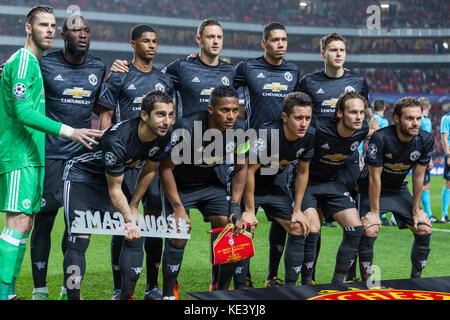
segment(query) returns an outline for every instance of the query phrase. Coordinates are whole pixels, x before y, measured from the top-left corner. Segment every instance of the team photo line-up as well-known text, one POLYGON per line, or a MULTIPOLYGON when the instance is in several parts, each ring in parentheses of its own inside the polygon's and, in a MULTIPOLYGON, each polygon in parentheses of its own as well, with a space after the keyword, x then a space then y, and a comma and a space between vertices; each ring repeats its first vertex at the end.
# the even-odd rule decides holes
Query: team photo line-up
MULTIPOLYGON (((52 7, 40 5, 28 11, 25 26, 27 40, 25 46, 14 53, 1 68, 0 118, 4 128, 0 133, 0 194, 6 222, 0 237, 0 300, 16 299, 15 284, 21 268, 29 237, 33 282, 32 300, 48 300, 49 294, 46 282, 53 224, 60 208, 64 208, 65 229, 62 242, 64 279, 60 299, 79 300, 86 264, 85 254, 90 244, 90 233, 79 230, 80 212, 118 213, 125 229, 111 237, 112 300, 132 300, 145 257, 147 265, 145 300, 178 300, 178 278, 188 237, 142 237, 139 226, 141 202, 145 216, 155 220, 162 216, 175 222, 175 230, 187 234, 192 230, 188 209, 197 208, 212 228, 220 228, 232 223, 234 235, 249 231, 257 237, 257 210, 261 206, 270 222, 268 268, 265 286, 296 285, 300 277, 302 285, 314 284, 317 258, 319 254, 321 225, 337 221, 344 234, 337 251, 331 282, 336 283, 356 279, 355 267, 359 260, 361 281, 370 280, 374 246, 385 212, 392 212, 398 227, 412 231, 411 278, 420 277, 430 251, 431 225, 436 219, 421 209, 421 200, 434 145, 433 135, 421 128, 423 115, 429 108, 429 100, 410 97, 399 98, 393 109, 394 125, 384 125, 377 120, 378 104, 368 105, 369 89, 363 76, 345 69, 346 39, 332 32, 319 40, 325 69, 301 78, 298 66, 284 59, 288 44, 286 28, 275 21, 264 26, 261 44, 264 53, 261 57, 243 60, 236 67, 220 59, 224 35, 220 22, 211 18, 200 22, 195 39, 200 52, 172 62, 161 71, 152 65, 158 48, 157 33, 150 25, 138 24, 130 31, 130 44, 134 52, 132 63, 116 59, 108 75, 103 61, 88 53, 91 35, 88 21, 81 15, 68 16, 62 24, 60 36, 65 49, 51 51, 57 25, 52 7), (278 267, 284 253, 285 280, 278 278, 278 267), (99 116, 98 129, 91 129, 92 113, 99 116), (412 168, 412 194, 405 180, 412 168), (157 285, 160 263, 162 274, 162 289, 157 285), (240 105, 238 91, 242 87, 245 102, 240 105), (368 144, 365 157, 360 150, 365 140, 368 144)), ((229 290, 232 281, 235 289, 251 287, 249 266, 251 258, 211 266, 210 290, 229 290)), ((448 132, 443 132, 445 153, 449 155, 448 132)), ((450 175, 445 166, 446 190, 450 175)), ((211 247, 218 236, 212 234, 211 247)))

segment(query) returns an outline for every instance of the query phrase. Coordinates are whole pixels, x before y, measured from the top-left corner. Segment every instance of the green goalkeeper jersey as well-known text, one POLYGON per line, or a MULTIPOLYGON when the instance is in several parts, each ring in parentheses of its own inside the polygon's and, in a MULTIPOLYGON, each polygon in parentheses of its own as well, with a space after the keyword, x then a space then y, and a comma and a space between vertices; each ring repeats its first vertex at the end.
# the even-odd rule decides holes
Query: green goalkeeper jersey
POLYGON ((0 134, 0 174, 29 166, 45 166, 45 133, 58 135, 62 124, 45 117, 45 98, 43 81, 38 59, 29 48, 22 48, 13 54, 4 66, 0 84, 0 121, 1 125, 0 134))

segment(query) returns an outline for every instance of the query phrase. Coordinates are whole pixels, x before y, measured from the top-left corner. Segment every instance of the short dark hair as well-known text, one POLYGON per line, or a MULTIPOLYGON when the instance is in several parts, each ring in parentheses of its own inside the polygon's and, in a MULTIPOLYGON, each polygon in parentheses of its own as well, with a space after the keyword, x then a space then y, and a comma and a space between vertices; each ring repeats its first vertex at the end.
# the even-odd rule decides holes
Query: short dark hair
POLYGON ((218 105, 218 100, 221 98, 235 97, 238 98, 238 94, 237 91, 231 86, 221 85, 213 89, 210 95, 210 103, 213 107, 214 106, 218 105))
POLYGON ((375 101, 374 99, 373 105, 373 109, 375 112, 380 111, 384 109, 385 105, 384 101, 381 99, 376 99, 375 101))
POLYGON ((393 111, 393 115, 397 115, 400 119, 403 108, 408 107, 421 107, 421 105, 418 99, 414 97, 408 96, 406 97, 400 98, 394 105, 393 111))
POLYGON ((41 13, 45 13, 54 14, 54 11, 52 7, 48 5, 38 5, 31 8, 26 17, 26 23, 30 24, 32 25, 37 14, 41 13))
POLYGON ((217 20, 213 18, 206 18, 208 19, 204 19, 199 25, 197 29, 197 35, 199 35, 201 37, 206 27, 212 25, 216 25, 222 28, 222 27, 218 20, 217 20))
POLYGON ((286 31, 285 26, 278 22, 270 22, 264 27, 263 34, 263 39, 267 41, 269 37, 270 32, 273 30, 282 30, 286 31))
POLYGON ((169 103, 173 103, 173 101, 172 96, 165 92, 157 90, 152 90, 145 95, 142 101, 142 108, 146 113, 150 115, 154 108, 155 103, 159 102, 168 104, 169 103))
POLYGON ((339 111, 343 113, 345 110, 347 106, 346 105, 347 101, 354 99, 360 99, 364 104, 364 109, 366 110, 368 106, 368 102, 367 102, 366 98, 359 93, 354 91, 350 92, 345 92, 341 94, 335 106, 335 112, 333 116, 332 117, 332 121, 337 121, 338 119, 337 115, 339 111))
POLYGON ((80 18, 88 24, 87 20, 82 16, 80 15, 72 15, 70 16, 65 18, 62 25, 62 32, 66 33, 69 30, 68 25, 70 23, 74 23, 74 18, 75 20, 78 16, 80 18))
POLYGON ((140 24, 135 26, 131 29, 130 36, 131 40, 132 40, 136 41, 143 33, 147 32, 156 33, 155 29, 151 26, 146 24, 140 24))
POLYGON ((308 106, 312 108, 313 104, 313 102, 310 96, 303 92, 290 92, 285 98, 282 105, 283 112, 288 116, 292 113, 292 109, 296 106, 306 107, 308 106))
POLYGON ((336 33, 331 33, 324 36, 320 39, 320 50, 324 52, 327 46, 327 45, 333 41, 341 41, 345 43, 346 43, 346 39, 342 36, 336 33))

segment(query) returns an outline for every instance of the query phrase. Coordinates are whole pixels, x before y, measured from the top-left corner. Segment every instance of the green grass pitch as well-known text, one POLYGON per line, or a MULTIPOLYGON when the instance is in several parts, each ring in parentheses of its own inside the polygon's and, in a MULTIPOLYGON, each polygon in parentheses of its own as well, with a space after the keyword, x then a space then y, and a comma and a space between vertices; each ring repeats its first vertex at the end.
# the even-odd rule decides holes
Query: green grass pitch
MULTIPOLYGON (((179 279, 179 284, 183 289, 179 292, 182 299, 186 292, 207 291, 210 279, 209 245, 208 224, 204 222, 199 212, 194 211, 190 213, 193 226, 191 237, 187 245, 179 279)), ((374 264, 380 267, 382 280, 409 278, 410 270, 410 250, 413 238, 410 230, 400 230, 396 227, 382 227, 378 238, 375 244, 374 264)), ((112 292, 112 277, 110 259, 110 236, 93 235, 86 255, 87 263, 87 270, 82 285, 82 298, 89 300, 105 300, 110 299, 112 292)), ((433 224, 434 231, 431 240, 431 250, 427 264, 422 276, 427 277, 450 276, 450 224, 433 224), (435 229, 443 229, 448 231, 439 231, 435 229)), ((263 287, 268 265, 268 236, 269 224, 264 214, 260 212, 257 216, 259 221, 254 237, 255 255, 252 259, 250 269, 255 287, 263 287)), ((333 274, 336 252, 342 237, 342 229, 325 227, 322 231, 322 244, 317 267, 316 281, 320 284, 329 283, 333 274)), ((61 242, 64 226, 63 214, 62 209, 57 218, 52 234, 52 247, 50 256, 47 283, 50 294, 50 299, 58 299, 62 278, 62 263, 61 242)), ((31 265, 28 242, 27 251, 16 287, 18 296, 24 299, 31 299, 33 284, 31 272, 31 265)), ((441 214, 441 193, 444 180, 439 176, 433 176, 431 183, 431 198, 433 214, 440 218, 441 214)), ((135 291, 135 299, 142 299, 145 288, 145 263, 135 291)), ((279 277, 284 279, 284 264, 282 259, 279 269, 279 277)), ((5 218, 0 220, 0 229, 4 228, 5 218)), ((162 276, 160 271, 159 281, 162 288, 162 276)))

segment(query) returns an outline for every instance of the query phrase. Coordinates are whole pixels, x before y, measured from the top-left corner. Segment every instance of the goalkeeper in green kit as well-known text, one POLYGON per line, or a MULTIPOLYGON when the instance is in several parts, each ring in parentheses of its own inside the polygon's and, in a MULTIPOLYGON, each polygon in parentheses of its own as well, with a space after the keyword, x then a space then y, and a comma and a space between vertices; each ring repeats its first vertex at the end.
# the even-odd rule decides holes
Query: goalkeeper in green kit
POLYGON ((101 131, 90 129, 76 129, 50 119, 45 116, 45 98, 43 82, 38 60, 44 52, 52 47, 56 24, 52 8, 48 6, 34 6, 28 14, 25 27, 27 35, 27 41, 25 47, 14 53, 3 67, 0 85, 0 122, 2 126, 0 133, 0 211, 6 213, 6 225, 0 236, 0 300, 7 300, 9 295, 15 296, 15 281, 19 274, 26 248, 26 242, 33 225, 33 214, 40 211, 44 175, 45 159, 45 134, 50 134, 67 138, 83 144, 89 148, 89 143, 98 144, 93 138, 101 136, 101 131))

